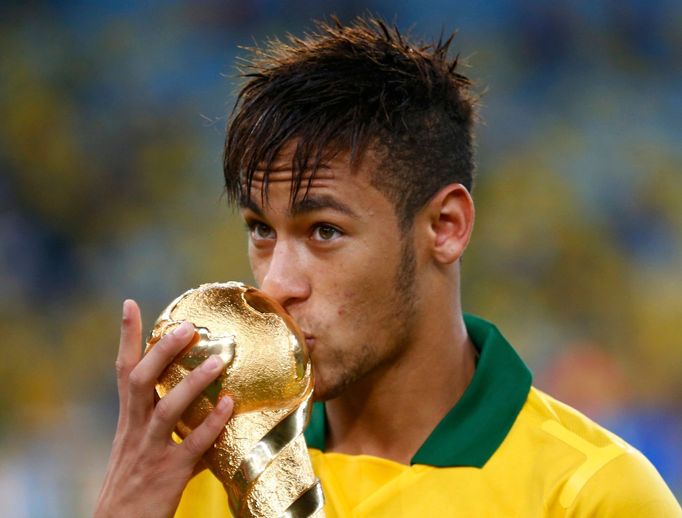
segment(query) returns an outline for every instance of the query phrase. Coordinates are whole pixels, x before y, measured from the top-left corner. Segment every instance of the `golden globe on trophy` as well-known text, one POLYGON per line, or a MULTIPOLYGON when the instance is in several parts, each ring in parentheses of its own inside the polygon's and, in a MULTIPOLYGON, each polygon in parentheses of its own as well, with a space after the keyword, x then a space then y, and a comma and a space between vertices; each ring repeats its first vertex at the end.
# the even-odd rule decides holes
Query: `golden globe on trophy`
POLYGON ((309 419, 314 381, 310 358, 300 329, 277 302, 260 291, 237 282, 203 284, 180 295, 159 316, 147 342, 147 351, 166 334, 185 321, 191 321, 197 329, 193 340, 183 352, 179 354, 159 378, 156 388, 159 397, 163 397, 193 369, 212 354, 221 354, 226 366, 222 374, 197 398, 183 415, 175 429, 182 439, 204 420, 222 395, 230 395, 234 401, 233 415, 214 444, 204 455, 204 461, 226 489, 234 517, 324 517, 321 483, 315 477, 302 432, 309 419))

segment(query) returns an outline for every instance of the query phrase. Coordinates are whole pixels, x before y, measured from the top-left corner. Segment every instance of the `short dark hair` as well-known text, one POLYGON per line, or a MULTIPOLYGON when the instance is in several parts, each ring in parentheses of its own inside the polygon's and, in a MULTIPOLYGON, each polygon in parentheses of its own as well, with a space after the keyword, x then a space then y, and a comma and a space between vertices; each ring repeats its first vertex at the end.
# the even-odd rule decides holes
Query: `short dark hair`
POLYGON ((447 55, 455 33, 434 43, 412 42, 396 28, 377 18, 361 17, 346 26, 334 17, 331 22, 315 22, 317 30, 300 38, 289 35, 286 43, 274 38, 263 48, 250 48, 250 57, 244 60, 239 72, 247 80, 239 92, 229 123, 224 152, 224 173, 229 201, 243 204, 248 199, 255 171, 264 167, 265 172, 263 193, 266 197, 270 167, 283 145, 296 142, 293 160, 292 202, 301 189, 307 194, 306 171, 314 173, 331 152, 349 151, 352 164, 370 147, 378 159, 378 168, 371 173, 370 182, 393 203, 402 228, 410 228, 415 214, 445 185, 458 182, 471 191, 473 184, 474 160, 472 131, 475 103, 470 80, 458 71, 458 58, 447 55))

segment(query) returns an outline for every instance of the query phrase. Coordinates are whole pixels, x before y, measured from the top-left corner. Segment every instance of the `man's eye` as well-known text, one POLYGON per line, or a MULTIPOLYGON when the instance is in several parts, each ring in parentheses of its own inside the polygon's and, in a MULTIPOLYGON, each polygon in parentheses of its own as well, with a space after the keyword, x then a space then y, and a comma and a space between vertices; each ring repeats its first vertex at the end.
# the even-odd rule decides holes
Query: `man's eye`
POLYGON ((275 235, 273 229, 267 225, 263 223, 258 222, 254 222, 249 224, 249 230, 253 239, 259 240, 270 239, 274 239, 275 235))
POLYGON ((315 228, 313 234, 313 238, 320 241, 330 241, 336 239, 342 235, 341 231, 332 226, 328 225, 320 225, 315 228))

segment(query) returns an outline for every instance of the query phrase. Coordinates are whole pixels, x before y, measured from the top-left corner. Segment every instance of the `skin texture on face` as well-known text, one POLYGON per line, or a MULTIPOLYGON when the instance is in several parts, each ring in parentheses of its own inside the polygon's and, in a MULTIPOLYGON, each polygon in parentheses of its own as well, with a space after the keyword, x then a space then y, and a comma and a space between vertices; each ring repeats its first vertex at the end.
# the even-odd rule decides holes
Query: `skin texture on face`
POLYGON ((318 170, 305 195, 302 189, 291 204, 291 158, 284 153, 271 170, 266 196, 262 196, 262 174, 254 179, 250 200, 243 202, 242 213, 249 229, 249 255, 253 273, 262 290, 277 299, 303 329, 315 369, 315 398, 323 400, 334 399, 355 382, 378 370, 389 368, 410 345, 415 313, 415 256, 411 233, 401 233, 392 203, 370 183, 371 158, 366 158, 351 171, 347 155, 339 154, 318 170))

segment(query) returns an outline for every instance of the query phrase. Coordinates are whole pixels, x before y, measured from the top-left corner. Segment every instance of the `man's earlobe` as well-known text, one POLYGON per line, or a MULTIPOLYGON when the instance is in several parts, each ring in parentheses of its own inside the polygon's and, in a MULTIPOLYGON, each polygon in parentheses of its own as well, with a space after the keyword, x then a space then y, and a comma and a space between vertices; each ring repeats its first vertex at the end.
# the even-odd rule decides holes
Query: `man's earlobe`
POLYGON ((439 191, 432 199, 427 208, 430 218, 433 256, 440 263, 449 264, 458 260, 463 254, 468 244, 472 231, 475 217, 475 213, 473 201, 467 189, 460 184, 450 184, 439 191))

